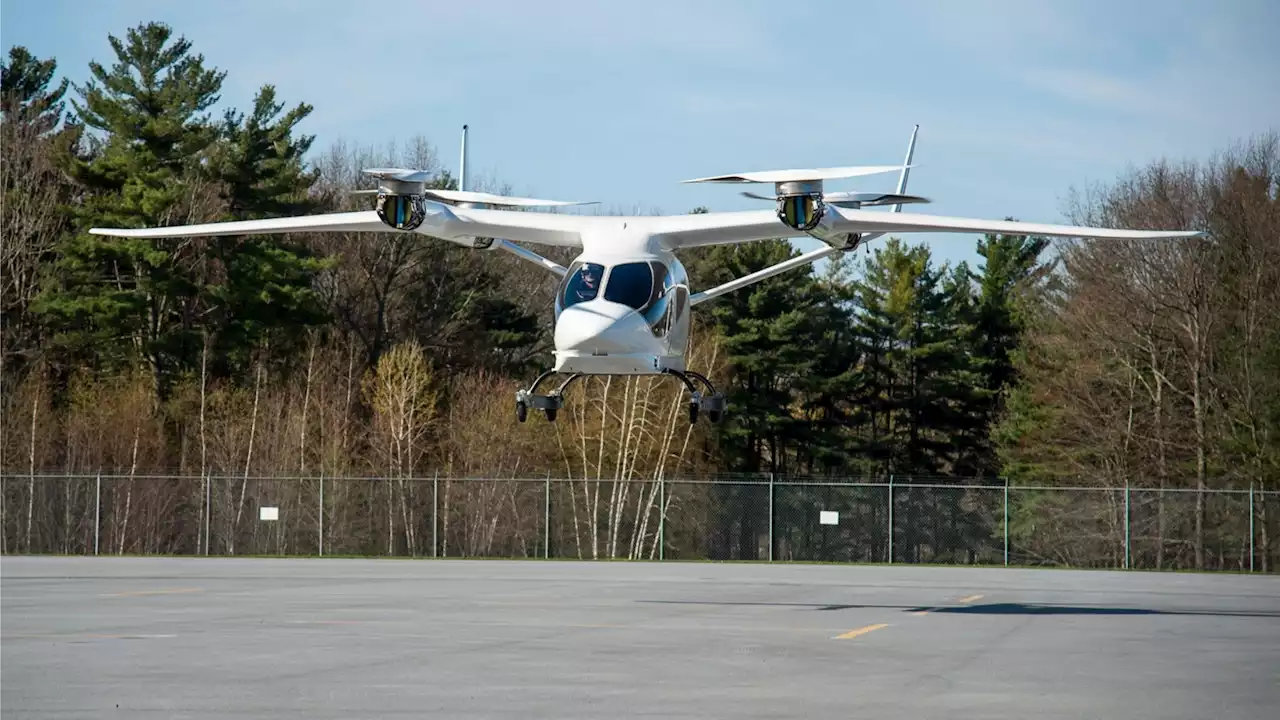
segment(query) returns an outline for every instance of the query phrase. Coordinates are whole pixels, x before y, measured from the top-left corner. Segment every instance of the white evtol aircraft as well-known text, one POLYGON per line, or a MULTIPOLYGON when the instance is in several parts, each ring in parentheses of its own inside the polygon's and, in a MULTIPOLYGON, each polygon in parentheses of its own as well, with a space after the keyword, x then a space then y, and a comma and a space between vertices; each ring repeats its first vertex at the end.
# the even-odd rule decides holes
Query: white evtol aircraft
POLYGON ((459 191, 428 189, 429 173, 399 168, 368 169, 364 172, 380 179, 376 197, 376 210, 143 229, 93 228, 90 233, 122 237, 153 238, 319 232, 415 233, 479 250, 503 249, 562 277, 555 299, 554 366, 516 396, 517 418, 523 422, 530 407, 542 410, 553 422, 569 383, 584 375, 673 375, 690 391, 689 416, 692 424, 702 409, 713 423, 721 420, 726 402, 705 376, 684 367, 691 307, 764 279, 857 247, 886 233, 941 232, 1155 240, 1203 236, 1200 232, 1111 229, 901 213, 902 204, 930 202, 926 198, 904 194, 919 125, 912 132, 903 165, 762 171, 699 178, 683 182, 774 184, 775 195, 742 194, 777 204, 773 210, 723 212, 658 216, 588 216, 504 209, 590 204, 504 196, 465 190, 467 129, 464 125, 459 191), (677 254, 681 249, 805 235, 821 240, 824 247, 709 289, 693 292, 677 254), (896 192, 823 192, 823 181, 900 171, 896 192), (581 249, 567 269, 516 242, 581 249), (537 395, 538 385, 555 372, 570 376, 547 395, 537 395), (890 206, 890 212, 864 210, 869 206, 890 206), (706 386, 708 394, 700 394, 694 380, 706 386))

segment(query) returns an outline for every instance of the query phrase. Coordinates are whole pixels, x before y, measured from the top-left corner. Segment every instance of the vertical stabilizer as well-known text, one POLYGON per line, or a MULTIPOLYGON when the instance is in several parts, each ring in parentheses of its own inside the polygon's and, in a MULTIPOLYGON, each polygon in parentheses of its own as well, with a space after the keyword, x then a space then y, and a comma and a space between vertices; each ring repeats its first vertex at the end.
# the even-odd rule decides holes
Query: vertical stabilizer
POLYGON ((467 159, 467 148, 468 126, 464 123, 462 130, 461 150, 460 163, 458 182, 458 190, 465 191, 468 189, 466 185, 467 159))
MULTIPOLYGON (((906 155, 896 191, 897 194, 905 194, 908 178, 910 166, 912 162, 919 126, 920 125, 916 124, 911 135, 906 155)), ((903 204, 896 204, 892 207, 891 212, 900 212, 903 204)))

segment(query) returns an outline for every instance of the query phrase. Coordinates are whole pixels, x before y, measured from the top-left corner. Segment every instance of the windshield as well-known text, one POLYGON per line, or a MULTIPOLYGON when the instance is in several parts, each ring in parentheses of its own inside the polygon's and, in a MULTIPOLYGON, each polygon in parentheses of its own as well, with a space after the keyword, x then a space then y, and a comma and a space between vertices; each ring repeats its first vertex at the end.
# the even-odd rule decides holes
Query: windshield
POLYGON ((643 308, 650 302, 654 287, 653 270, 649 264, 644 262, 617 265, 612 268, 604 296, 605 300, 626 305, 638 310, 643 308))
POLYGON ((564 307, 568 307, 578 303, 594 299, 598 293, 604 272, 604 266, 593 263, 583 263, 572 270, 565 284, 562 301, 564 307))

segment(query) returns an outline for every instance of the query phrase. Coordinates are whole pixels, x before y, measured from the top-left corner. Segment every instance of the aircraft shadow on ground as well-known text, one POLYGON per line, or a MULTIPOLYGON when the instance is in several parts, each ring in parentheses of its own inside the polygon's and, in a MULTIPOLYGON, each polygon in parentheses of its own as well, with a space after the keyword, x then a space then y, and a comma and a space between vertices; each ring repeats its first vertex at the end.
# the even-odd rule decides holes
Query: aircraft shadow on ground
POLYGON ((649 600, 638 600, 637 602, 659 604, 786 607, 805 608, 818 611, 834 611, 856 609, 894 609, 906 612, 927 612, 941 614, 980 615, 1160 615, 1280 618, 1280 611, 1228 610, 1204 609, 1166 609, 1081 605, 1018 603, 1000 603, 924 606, 872 604, 837 604, 772 602, 649 600))

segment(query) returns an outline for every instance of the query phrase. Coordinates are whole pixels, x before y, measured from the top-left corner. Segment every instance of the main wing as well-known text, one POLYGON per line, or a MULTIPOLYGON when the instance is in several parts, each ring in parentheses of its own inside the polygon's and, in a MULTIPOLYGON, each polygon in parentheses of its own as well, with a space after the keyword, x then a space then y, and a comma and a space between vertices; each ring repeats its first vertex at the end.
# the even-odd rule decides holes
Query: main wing
POLYGON ((307 232, 412 232, 466 245, 474 238, 498 238, 544 245, 582 247, 582 234, 596 219, 591 217, 559 214, 454 207, 441 203, 426 201, 424 221, 412 231, 394 229, 381 221, 376 211, 361 211, 308 216, 137 229, 105 228, 92 228, 89 233, 109 236, 143 238, 165 238, 231 235, 253 235, 307 232))
MULTIPOLYGON (((1173 239, 1205 236, 1203 232, 1183 230, 1139 230, 1093 227, 901 213, 893 213, 845 208, 828 205, 824 217, 813 233, 831 238, 849 234, 927 233, 992 233, 1057 237, 1116 239, 1173 239)), ((664 246, 672 250, 709 245, 739 243, 773 238, 805 236, 782 223, 773 211, 762 210, 663 217, 654 227, 664 246)))
POLYGON ((240 221, 135 229, 109 228, 90 228, 90 234, 134 238, 163 238, 244 235, 277 234, 296 232, 373 232, 394 231, 381 221, 375 211, 360 211, 320 215, 240 221))
POLYGON ((994 220, 901 213, 888 214, 881 212, 836 207, 832 209, 840 218, 834 222, 837 232, 863 233, 922 232, 990 233, 1058 237, 1113 239, 1173 239, 1205 236, 1204 232, 1185 230, 1145 230, 1106 228, 1001 220, 994 220))

